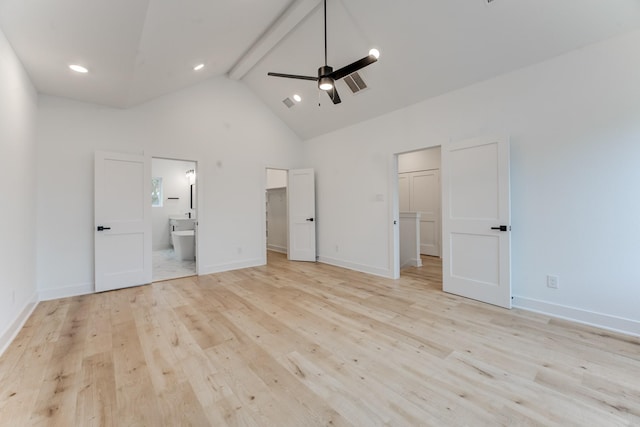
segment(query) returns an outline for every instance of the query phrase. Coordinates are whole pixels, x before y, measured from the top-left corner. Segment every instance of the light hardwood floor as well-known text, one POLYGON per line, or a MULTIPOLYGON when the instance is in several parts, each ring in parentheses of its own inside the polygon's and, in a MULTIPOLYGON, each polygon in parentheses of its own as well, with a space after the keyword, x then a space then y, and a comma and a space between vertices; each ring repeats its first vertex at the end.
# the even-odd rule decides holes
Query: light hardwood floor
POLYGON ((439 260, 430 259, 423 269, 406 270, 397 282, 320 264, 287 262, 282 255, 269 253, 269 266, 165 282, 124 290, 40 303, 24 328, 0 360, 0 426, 46 425, 51 426, 297 426, 475 426, 518 425, 599 426, 640 425, 640 340, 523 311, 509 311, 443 293, 439 279, 439 260))

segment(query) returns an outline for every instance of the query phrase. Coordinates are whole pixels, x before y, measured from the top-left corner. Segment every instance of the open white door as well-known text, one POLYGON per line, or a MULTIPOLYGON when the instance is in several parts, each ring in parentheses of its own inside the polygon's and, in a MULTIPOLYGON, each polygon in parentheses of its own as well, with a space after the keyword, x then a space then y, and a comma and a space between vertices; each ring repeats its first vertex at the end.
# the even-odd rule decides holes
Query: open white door
POLYGON ((442 156, 443 204, 443 291, 452 293, 511 309, 510 256, 510 197, 509 174, 509 144, 506 138, 484 138, 463 141, 443 147, 442 156))
POLYGON ((142 156, 103 152, 95 152, 95 249, 95 290, 99 292, 150 283, 152 278, 150 175, 150 163, 142 156))
POLYGON ((316 232, 315 209, 315 190, 314 169, 300 169, 298 170, 289 170, 288 175, 288 214, 289 228, 288 259, 295 261, 316 261, 316 232))

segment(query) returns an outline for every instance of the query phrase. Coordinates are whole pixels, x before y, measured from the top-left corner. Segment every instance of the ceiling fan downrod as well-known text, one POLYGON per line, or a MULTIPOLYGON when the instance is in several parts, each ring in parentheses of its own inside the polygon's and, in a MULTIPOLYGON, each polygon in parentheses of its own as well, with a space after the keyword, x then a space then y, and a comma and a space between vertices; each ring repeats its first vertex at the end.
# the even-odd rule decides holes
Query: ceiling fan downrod
POLYGON ((327 66, 328 65, 327 58, 328 57, 327 52, 327 7, 326 0, 324 0, 324 52, 325 66, 327 66))

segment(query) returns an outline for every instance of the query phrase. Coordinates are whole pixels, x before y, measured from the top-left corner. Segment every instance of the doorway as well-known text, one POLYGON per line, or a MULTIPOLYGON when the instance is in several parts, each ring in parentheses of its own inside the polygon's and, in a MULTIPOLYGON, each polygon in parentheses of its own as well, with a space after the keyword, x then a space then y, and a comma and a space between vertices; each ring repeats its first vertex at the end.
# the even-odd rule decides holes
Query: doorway
POLYGON ((397 155, 398 205, 400 229, 399 236, 399 274, 403 276, 409 275, 418 278, 422 278, 440 283, 442 278, 442 251, 441 190, 440 174, 441 164, 441 146, 437 146, 397 155))
POLYGON ((197 193, 196 189, 197 163, 193 161, 159 158, 152 158, 151 170, 152 174, 152 259, 152 276, 154 282, 196 275, 197 271, 197 193))
MULTIPOLYGON (((442 200, 441 217, 442 289, 446 292, 511 309, 512 299, 511 289, 510 244, 511 219, 510 215, 509 140, 508 135, 477 137, 450 143, 440 152, 441 166, 445 170, 442 175, 441 194, 442 200)), ((400 229, 395 225, 400 218, 399 210, 399 191, 394 191, 395 202, 392 206, 394 218, 392 260, 394 278, 400 277, 400 229)), ((401 154, 395 154, 393 168, 393 182, 398 183, 399 161, 401 154)), ((419 243, 413 242, 417 248, 419 243)))
POLYGON ((286 258, 288 251, 288 196, 287 192, 288 178, 288 170, 282 169, 266 168, 265 208, 265 219, 267 263, 275 258, 286 258))

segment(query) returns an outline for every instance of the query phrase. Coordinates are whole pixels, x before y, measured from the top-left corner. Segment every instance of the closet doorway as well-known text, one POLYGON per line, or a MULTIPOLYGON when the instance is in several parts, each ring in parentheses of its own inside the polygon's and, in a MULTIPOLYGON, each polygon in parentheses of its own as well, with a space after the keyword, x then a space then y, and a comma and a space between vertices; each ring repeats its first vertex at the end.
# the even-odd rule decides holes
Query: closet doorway
POLYGON ((440 171, 441 165, 441 150, 439 146, 397 155, 398 169, 398 201, 400 228, 399 238, 400 264, 400 275, 408 274, 441 280, 442 274, 442 264, 441 260, 442 250, 441 191, 440 171))
POLYGON ((282 258, 286 258, 288 251, 288 196, 287 192, 288 178, 288 171, 283 169, 266 168, 266 193, 265 197, 266 221, 266 237, 267 263, 269 263, 269 259, 275 257, 282 258))
POLYGON ((197 275, 196 257, 197 237, 197 201, 196 197, 197 163, 192 161, 158 158, 152 158, 152 234, 153 268, 153 282, 197 275))

